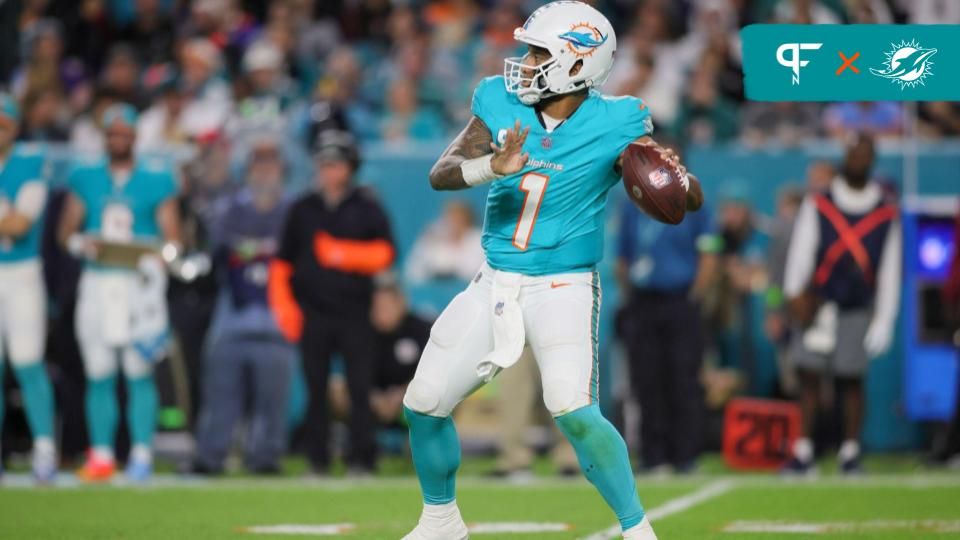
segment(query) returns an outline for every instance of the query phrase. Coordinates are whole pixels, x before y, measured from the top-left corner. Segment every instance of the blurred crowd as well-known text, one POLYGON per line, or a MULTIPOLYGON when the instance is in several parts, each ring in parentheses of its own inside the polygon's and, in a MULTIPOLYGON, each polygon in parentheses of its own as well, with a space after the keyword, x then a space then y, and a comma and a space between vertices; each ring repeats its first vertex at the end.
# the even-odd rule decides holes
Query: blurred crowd
MULTIPOLYGON (((79 151, 96 151, 103 145, 96 124, 97 113, 112 102, 128 102, 142 112, 138 150, 162 150, 187 142, 271 127, 285 132, 308 147, 319 131, 331 127, 350 130, 362 140, 409 141, 433 140, 459 130, 469 111, 464 106, 479 79, 503 72, 501 59, 517 52, 512 33, 539 0, 366 0, 353 2, 297 0, 83 0, 24 0, 0 5, 4 45, 0 54, 0 82, 17 96, 24 110, 21 137, 25 140, 66 142, 79 151)), ((808 103, 744 103, 738 29, 750 23, 960 23, 960 12, 955 3, 936 0, 593 0, 614 22, 619 38, 616 63, 605 92, 636 95, 649 101, 658 132, 696 143, 740 139, 755 143, 771 140, 790 145, 815 137, 837 137, 852 129, 895 138, 904 132, 902 103, 845 103, 822 106, 808 103)), ((931 138, 960 134, 960 111, 954 102, 921 103, 919 132, 931 138)))
MULTIPOLYGON (((335 235, 317 248, 321 272, 359 272, 365 281, 331 281, 326 290, 276 290, 267 279, 284 271, 268 264, 276 255, 296 268, 304 248, 289 233, 292 221, 305 230, 332 230, 330 223, 296 222, 295 208, 316 203, 336 223, 350 222, 340 212, 350 200, 367 219, 378 207, 348 188, 360 162, 359 147, 370 140, 399 144, 444 141, 468 121, 470 95, 480 78, 502 73, 502 58, 518 53, 512 32, 540 0, 24 0, 0 2, 0 86, 18 102, 18 142, 59 143, 76 159, 109 151, 105 113, 121 103, 132 106, 136 155, 176 155, 179 244, 184 252, 207 254, 212 261, 192 260, 171 277, 168 294, 170 320, 184 372, 164 376, 161 386, 187 389, 186 419, 160 414, 162 427, 195 427, 198 449, 192 467, 198 472, 222 472, 240 417, 248 417, 246 465, 255 472, 274 473, 299 410, 308 427, 298 438, 316 473, 324 474, 331 459, 327 416, 345 418, 351 429, 348 463, 363 473, 374 466, 374 425, 398 427, 401 396, 428 335, 429 322, 409 311, 401 283, 470 279, 482 261, 477 220, 468 204, 453 201, 421 236, 407 258, 394 254, 388 215, 370 236, 383 245, 342 245, 335 235), (327 205, 279 194, 298 161, 315 173, 316 191, 327 205), (381 264, 349 266, 354 247, 381 264), (400 279, 381 274, 401 257, 407 260, 400 279), (300 312, 284 303, 284 293, 294 296, 300 312), (290 341, 300 341, 301 364, 290 341), (356 300, 356 312, 337 311, 356 300)), ((838 173, 833 163, 817 162, 807 172, 808 187, 783 193, 773 218, 753 213, 746 186, 727 185, 718 204, 666 235, 631 208, 623 211, 618 251, 624 312, 617 323, 633 363, 642 362, 671 384, 643 390, 653 379, 633 381, 646 400, 643 440, 664 442, 642 448, 645 466, 692 470, 702 444, 688 436, 701 421, 702 403, 715 409, 748 387, 753 352, 748 321, 756 309, 751 294, 771 287, 771 299, 762 314, 770 341, 784 346, 796 333, 780 291, 793 224, 805 193, 827 192, 838 173), (694 340, 677 322, 701 321, 694 340), (641 352, 651 331, 662 352, 641 352)), ((960 23, 960 3, 936 0, 594 0, 618 29, 618 53, 605 92, 640 96, 649 103, 658 136, 688 145, 729 142, 793 145, 823 137, 846 141, 853 132, 879 139, 903 136, 906 116, 901 103, 750 103, 743 95, 738 29, 750 23, 960 23)), ((83 375, 72 324, 80 265, 57 240, 56 225, 69 201, 66 189, 51 193, 43 250, 45 278, 52 308, 48 347, 61 414, 64 453, 75 455, 88 446, 83 429, 83 375)), ((960 105, 934 101, 918 105, 918 134, 933 138, 960 136, 960 105)), ((523 413, 501 435, 500 474, 528 469, 532 460, 522 431, 532 415, 523 413)), ((505 382, 503 395, 528 402, 533 399, 522 378, 505 382)), ((555 460, 560 471, 575 470, 568 449, 558 448, 555 460)), ((784 369, 783 393, 795 396, 800 384, 784 369)), ((535 369, 528 359, 521 374, 532 378, 535 369)))

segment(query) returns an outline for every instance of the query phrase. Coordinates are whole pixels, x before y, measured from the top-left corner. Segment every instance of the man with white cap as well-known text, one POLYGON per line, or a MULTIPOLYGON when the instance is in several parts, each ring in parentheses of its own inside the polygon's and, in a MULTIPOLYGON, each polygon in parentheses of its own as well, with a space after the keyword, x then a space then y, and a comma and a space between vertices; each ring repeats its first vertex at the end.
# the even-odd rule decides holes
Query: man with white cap
POLYGON ((280 136, 274 133, 263 133, 249 147, 244 188, 223 200, 212 230, 210 242, 219 289, 216 308, 208 337, 204 365, 202 405, 196 432, 197 452, 194 468, 197 472, 214 474, 222 472, 238 421, 247 418, 245 464, 252 473, 278 473, 280 459, 286 446, 287 392, 295 357, 295 348, 285 340, 270 311, 267 300, 268 267, 276 249, 289 201, 284 195, 284 185, 287 174, 280 136))
POLYGON ((247 96, 238 102, 234 114, 235 130, 245 132, 279 131, 285 129, 289 111, 297 96, 294 82, 285 74, 285 61, 282 51, 268 40, 262 39, 252 44, 247 50, 243 58, 244 83, 247 96))

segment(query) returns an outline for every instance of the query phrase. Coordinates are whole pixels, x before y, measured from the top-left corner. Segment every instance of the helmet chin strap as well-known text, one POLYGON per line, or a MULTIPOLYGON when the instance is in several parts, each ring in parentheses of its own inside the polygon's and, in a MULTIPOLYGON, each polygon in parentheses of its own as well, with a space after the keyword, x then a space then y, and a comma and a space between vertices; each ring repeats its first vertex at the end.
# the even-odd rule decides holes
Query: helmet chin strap
POLYGON ((540 102, 542 96, 538 93, 528 93, 517 96, 524 105, 531 106, 536 104, 540 102))
POLYGON ((544 97, 548 97, 553 94, 548 90, 548 85, 544 75, 540 74, 533 82, 538 86, 530 91, 518 93, 518 97, 524 105, 533 105, 540 102, 544 97))

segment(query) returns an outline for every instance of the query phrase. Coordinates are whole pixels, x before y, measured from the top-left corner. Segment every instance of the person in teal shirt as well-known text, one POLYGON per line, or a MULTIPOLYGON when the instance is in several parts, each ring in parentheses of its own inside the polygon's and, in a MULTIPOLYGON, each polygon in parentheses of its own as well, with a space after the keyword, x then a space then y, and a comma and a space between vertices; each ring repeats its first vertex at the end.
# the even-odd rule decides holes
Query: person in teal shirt
POLYGON ((2 394, 3 350, 7 353, 22 394, 28 422, 33 438, 32 470, 35 480, 40 483, 49 483, 53 481, 57 468, 56 448, 53 440, 54 402, 50 383, 43 361, 44 345, 46 337, 46 299, 39 250, 43 213, 47 196, 45 151, 43 147, 35 144, 15 144, 19 114, 18 106, 10 95, 0 94, 0 428, 2 424, 4 399, 2 394))
POLYGON ((103 481, 111 478, 115 470, 113 450, 117 427, 116 373, 120 367, 126 377, 128 397, 127 416, 132 445, 126 473, 132 481, 146 481, 152 472, 152 444, 158 407, 153 372, 154 363, 163 357, 169 332, 166 310, 166 269, 158 255, 162 244, 165 257, 179 252, 178 216, 175 201, 177 186, 170 164, 162 158, 135 158, 133 154, 137 113, 129 104, 118 104, 106 109, 102 118, 107 140, 107 155, 77 162, 69 176, 70 195, 58 230, 59 240, 73 253, 86 259, 79 286, 76 317, 76 331, 87 377, 86 413, 92 448, 87 461, 77 474, 85 481, 103 481), (138 247, 146 252, 135 264, 123 265, 104 255, 123 246, 138 247))

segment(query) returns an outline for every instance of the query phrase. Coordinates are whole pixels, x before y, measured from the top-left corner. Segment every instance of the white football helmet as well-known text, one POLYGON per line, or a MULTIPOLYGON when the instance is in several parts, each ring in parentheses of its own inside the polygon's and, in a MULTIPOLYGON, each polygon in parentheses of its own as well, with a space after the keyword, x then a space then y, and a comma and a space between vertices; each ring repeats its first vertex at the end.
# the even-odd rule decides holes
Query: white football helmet
POLYGON ((579 1, 561 0, 544 5, 532 13, 523 26, 514 30, 514 38, 520 42, 546 49, 552 54, 551 58, 541 64, 534 66, 524 64, 524 57, 505 58, 504 78, 507 91, 516 95, 525 105, 533 105, 545 97, 570 93, 586 88, 602 86, 611 71, 616 46, 616 37, 613 29, 606 17, 593 7, 579 1), (570 71, 578 61, 582 61, 582 65, 577 75, 571 76, 570 71))

